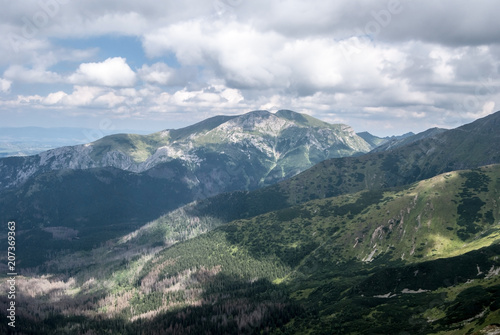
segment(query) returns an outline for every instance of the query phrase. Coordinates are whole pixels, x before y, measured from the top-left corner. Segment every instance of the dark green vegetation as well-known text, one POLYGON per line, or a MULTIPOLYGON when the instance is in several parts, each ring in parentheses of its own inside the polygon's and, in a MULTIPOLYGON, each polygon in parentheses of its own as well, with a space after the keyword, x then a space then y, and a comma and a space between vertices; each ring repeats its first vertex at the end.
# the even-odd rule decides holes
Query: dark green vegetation
MULTIPOLYGON (((64 271, 74 278, 60 294, 64 296, 72 292, 74 296, 49 303, 24 296, 20 298, 31 306, 37 306, 38 316, 28 310, 24 318, 33 320, 32 329, 43 319, 46 334, 60 331, 69 333, 102 332, 134 334, 139 331, 161 334, 159 328, 169 333, 250 333, 263 331, 272 333, 389 334, 466 334, 490 326, 499 320, 498 302, 500 285, 500 234, 498 201, 500 197, 500 164, 468 171, 452 172, 398 189, 375 190, 316 200, 246 219, 233 221, 203 234, 168 247, 161 247, 159 252, 138 254, 123 264, 110 262, 110 269, 103 269, 98 265, 83 272, 80 267, 64 271), (483 203, 475 211, 477 231, 466 238, 461 235, 461 204, 471 196, 476 197, 483 203), (84 302, 88 306, 84 314, 79 306, 84 302), (67 317, 54 317, 52 313, 64 313, 67 317), (54 309, 51 314, 45 310, 49 305, 54 309)), ((147 228, 172 239, 171 221, 187 215, 192 206, 147 228)), ((124 241, 118 241, 102 251, 104 255, 117 248, 132 248, 148 232, 142 232, 124 241)))
MULTIPOLYGON (((142 175, 110 168, 83 170, 66 170, 50 172, 31 179, 20 188, 0 195, 0 218, 1 222, 16 221, 18 230, 22 232, 19 236, 19 244, 25 247, 18 250, 19 266, 30 267, 40 265, 56 253, 63 251, 89 250, 108 240, 134 230, 165 213, 191 201, 190 191, 179 181, 158 180, 147 175, 142 175), (62 234, 55 235, 50 232, 57 228, 62 234)), ((174 163, 169 163, 171 169, 176 169, 174 163)))
MULTIPOLYGON (((477 195, 478 192, 483 192, 488 191, 488 185, 491 180, 488 176, 482 174, 475 171, 462 174, 467 178, 460 193, 461 199, 457 209, 458 217, 457 224, 462 227, 457 232, 459 237, 463 240, 465 240, 475 233, 479 232, 481 227, 477 223, 483 218, 483 214, 479 212, 485 203, 477 195)), ((489 217, 488 222, 492 222, 492 216, 491 212, 485 213, 485 217, 489 217)))

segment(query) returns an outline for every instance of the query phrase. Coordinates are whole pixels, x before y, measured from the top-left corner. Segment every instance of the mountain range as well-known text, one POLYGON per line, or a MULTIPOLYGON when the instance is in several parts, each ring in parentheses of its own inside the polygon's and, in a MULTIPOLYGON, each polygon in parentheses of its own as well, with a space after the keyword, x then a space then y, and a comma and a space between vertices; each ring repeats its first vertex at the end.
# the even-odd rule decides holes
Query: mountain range
POLYGON ((375 190, 406 185, 438 175, 446 172, 474 168, 481 166, 500 163, 500 132, 500 113, 498 112, 489 116, 458 128, 445 131, 431 130, 412 136, 418 138, 413 142, 408 137, 406 145, 396 146, 392 149, 380 152, 376 149, 362 156, 336 158, 323 161, 300 174, 276 184, 250 192, 238 192, 223 194, 201 201, 197 205, 202 211, 229 220, 249 217, 298 204, 310 200, 335 196, 367 190, 375 190), (218 210, 228 203, 232 203, 224 210, 218 210), (426 137, 422 134, 431 135, 426 137))
POLYGON ((195 200, 230 191, 255 189, 290 177, 327 158, 356 155, 373 149, 347 125, 332 125, 303 114, 283 110, 273 114, 266 111, 256 111, 236 116, 217 116, 185 128, 174 130, 167 130, 149 135, 119 134, 107 136, 92 143, 55 149, 32 156, 0 158, 0 219, 5 220, 17 220, 23 222, 23 239, 44 247, 47 253, 42 254, 34 249, 23 255, 25 265, 33 266, 39 264, 54 250, 91 248, 123 233, 127 233, 171 210, 195 200), (53 227, 72 230, 75 239, 51 239, 53 227))
MULTIPOLYGON (((272 114, 266 111, 256 111, 236 116, 217 116, 185 128, 174 130, 167 130, 147 135, 119 134, 107 136, 89 144, 58 148, 28 157, 11 157, 0 160, 0 187, 4 189, 18 186, 31 177, 49 171, 67 169, 84 169, 110 167, 138 173, 146 171, 163 163, 176 162, 191 172, 192 176, 187 177, 186 183, 195 186, 201 183, 214 185, 203 187, 199 194, 211 195, 220 191, 217 185, 220 179, 238 179, 235 183, 248 189, 264 186, 294 175, 303 170, 325 159, 352 155, 367 152, 374 148, 353 132, 349 126, 340 124, 332 125, 306 115, 284 110, 272 114)), ((170 177, 167 172, 164 177, 170 177)))
MULTIPOLYGON (((88 144, 25 158, 12 157, 0 160, 3 190, 0 194, 2 219, 23 222, 18 244, 34 247, 19 258, 28 267, 37 265, 20 280, 19 301, 30 307, 20 312, 25 333, 117 334, 252 333, 296 334, 497 334, 500 330, 500 264, 498 258, 500 250, 500 146, 500 111, 453 130, 432 129, 419 134, 379 140, 369 134, 357 135, 345 125, 331 125, 291 111, 269 112, 258 111, 239 116, 216 117, 187 128, 167 131, 146 136, 116 135, 88 144), (243 169, 233 174, 235 182, 208 189, 191 182, 209 169, 213 174, 199 181, 221 180, 212 171, 237 165, 238 159, 245 162, 243 169), (220 159, 207 168, 209 153, 220 159), (251 179, 249 171, 264 171, 251 179)), ((0 298, 0 309, 8 302, 0 298)))

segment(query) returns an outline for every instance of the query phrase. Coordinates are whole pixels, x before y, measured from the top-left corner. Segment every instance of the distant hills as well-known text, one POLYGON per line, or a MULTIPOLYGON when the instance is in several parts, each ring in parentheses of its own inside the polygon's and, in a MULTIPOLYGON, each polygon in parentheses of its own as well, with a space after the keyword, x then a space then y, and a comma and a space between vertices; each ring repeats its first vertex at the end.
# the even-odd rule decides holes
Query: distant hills
POLYGON ((411 137, 415 135, 413 132, 411 132, 398 136, 393 136, 383 137, 383 138, 373 135, 368 132, 360 132, 356 134, 362 138, 374 148, 378 147, 385 144, 389 142, 397 141, 406 138, 411 137))
POLYGON ((110 135, 114 132, 124 132, 125 130, 98 129, 65 127, 53 127, 49 128, 35 127, 0 127, 0 157, 17 156, 25 156, 34 155, 52 149, 64 146, 83 144, 100 138, 106 135, 110 135))
POLYGON ((432 137, 446 131, 446 129, 438 128, 432 128, 418 134, 410 133, 396 137, 395 136, 388 138, 384 142, 377 146, 371 151, 375 152, 380 152, 389 150, 409 144, 410 144, 425 138, 432 137))

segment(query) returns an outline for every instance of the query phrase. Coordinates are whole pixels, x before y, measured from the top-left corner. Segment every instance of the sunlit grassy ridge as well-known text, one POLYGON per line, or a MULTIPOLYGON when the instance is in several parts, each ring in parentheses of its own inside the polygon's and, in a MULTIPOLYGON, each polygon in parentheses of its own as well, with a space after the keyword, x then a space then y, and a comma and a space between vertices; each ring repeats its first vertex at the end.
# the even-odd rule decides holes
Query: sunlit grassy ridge
MULTIPOLYGON (((97 161, 101 159, 103 155, 115 152, 130 157, 134 163, 142 163, 152 156, 158 149, 164 146, 171 146, 173 150, 179 150, 185 153, 194 148, 204 148, 226 150, 234 150, 234 144, 239 141, 246 141, 271 147, 281 155, 286 154, 288 145, 296 139, 308 142, 304 137, 313 133, 329 150, 326 157, 333 157, 349 155, 358 152, 366 152, 371 149, 370 145, 354 133, 351 128, 344 125, 327 123, 304 114, 297 113, 287 110, 281 110, 274 114, 264 111, 255 111, 244 115, 232 116, 216 116, 185 128, 162 131, 148 135, 122 134, 111 135, 91 143, 92 150, 90 154, 91 158, 97 161), (272 116, 273 122, 259 122, 272 116), (255 120, 247 121, 253 117, 259 119, 256 123, 252 124, 255 120)), ((325 157, 325 153, 318 150, 318 155, 325 157)), ((316 156, 310 159, 315 160, 316 156)))
POLYGON ((91 157, 95 160, 99 159, 105 153, 113 151, 121 152, 132 157, 133 161, 137 163, 143 162, 149 157, 160 147, 170 143, 170 136, 162 136, 160 132, 149 135, 123 134, 112 135, 105 137, 91 144, 93 149, 91 152, 91 157))
POLYGON ((219 229, 225 232, 228 239, 245 245, 256 254, 269 254, 270 251, 290 257, 307 244, 312 244, 308 247, 324 245, 335 240, 335 247, 341 250, 336 256, 340 259, 365 259, 376 250, 370 260, 384 254, 392 254, 391 259, 396 260, 419 261, 453 256, 489 245, 495 241, 498 235, 498 227, 499 165, 494 165, 471 171, 459 171, 447 173, 398 190, 368 191, 314 201, 247 219, 233 222, 219 229), (477 208, 477 213, 460 212, 460 207, 465 201, 477 198, 482 205, 477 208), (465 226, 460 225, 460 218, 465 215, 477 217, 475 221, 469 223, 465 226), (478 189, 473 183, 477 176, 484 178, 487 182, 478 189))

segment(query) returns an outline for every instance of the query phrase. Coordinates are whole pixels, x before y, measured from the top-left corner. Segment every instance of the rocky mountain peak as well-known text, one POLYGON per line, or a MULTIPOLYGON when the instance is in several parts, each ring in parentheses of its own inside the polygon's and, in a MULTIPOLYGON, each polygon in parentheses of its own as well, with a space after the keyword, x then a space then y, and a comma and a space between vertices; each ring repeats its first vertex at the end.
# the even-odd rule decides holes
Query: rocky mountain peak
MULTIPOLYGON (((200 171, 209 174, 208 170, 226 171, 233 163, 240 166, 245 158, 248 171, 252 171, 248 178, 253 181, 244 188, 276 182, 302 171, 323 160, 330 158, 348 156, 368 151, 372 148, 347 125, 335 125, 324 122, 307 115, 285 110, 274 113, 264 110, 257 110, 242 115, 228 116, 220 115, 207 119, 185 128, 166 130, 148 135, 120 134, 107 136, 90 144, 56 149, 25 159, 21 159, 16 169, 9 169, 9 161, 0 161, 0 170, 11 171, 15 174, 2 173, 0 183, 1 187, 12 187, 22 184, 31 177, 49 171, 64 169, 83 169, 112 167, 122 170, 140 173, 169 162, 177 162, 192 175, 189 184, 198 185, 203 178, 195 175, 200 171)), ((219 179, 224 178, 215 174, 209 178, 219 179)))

